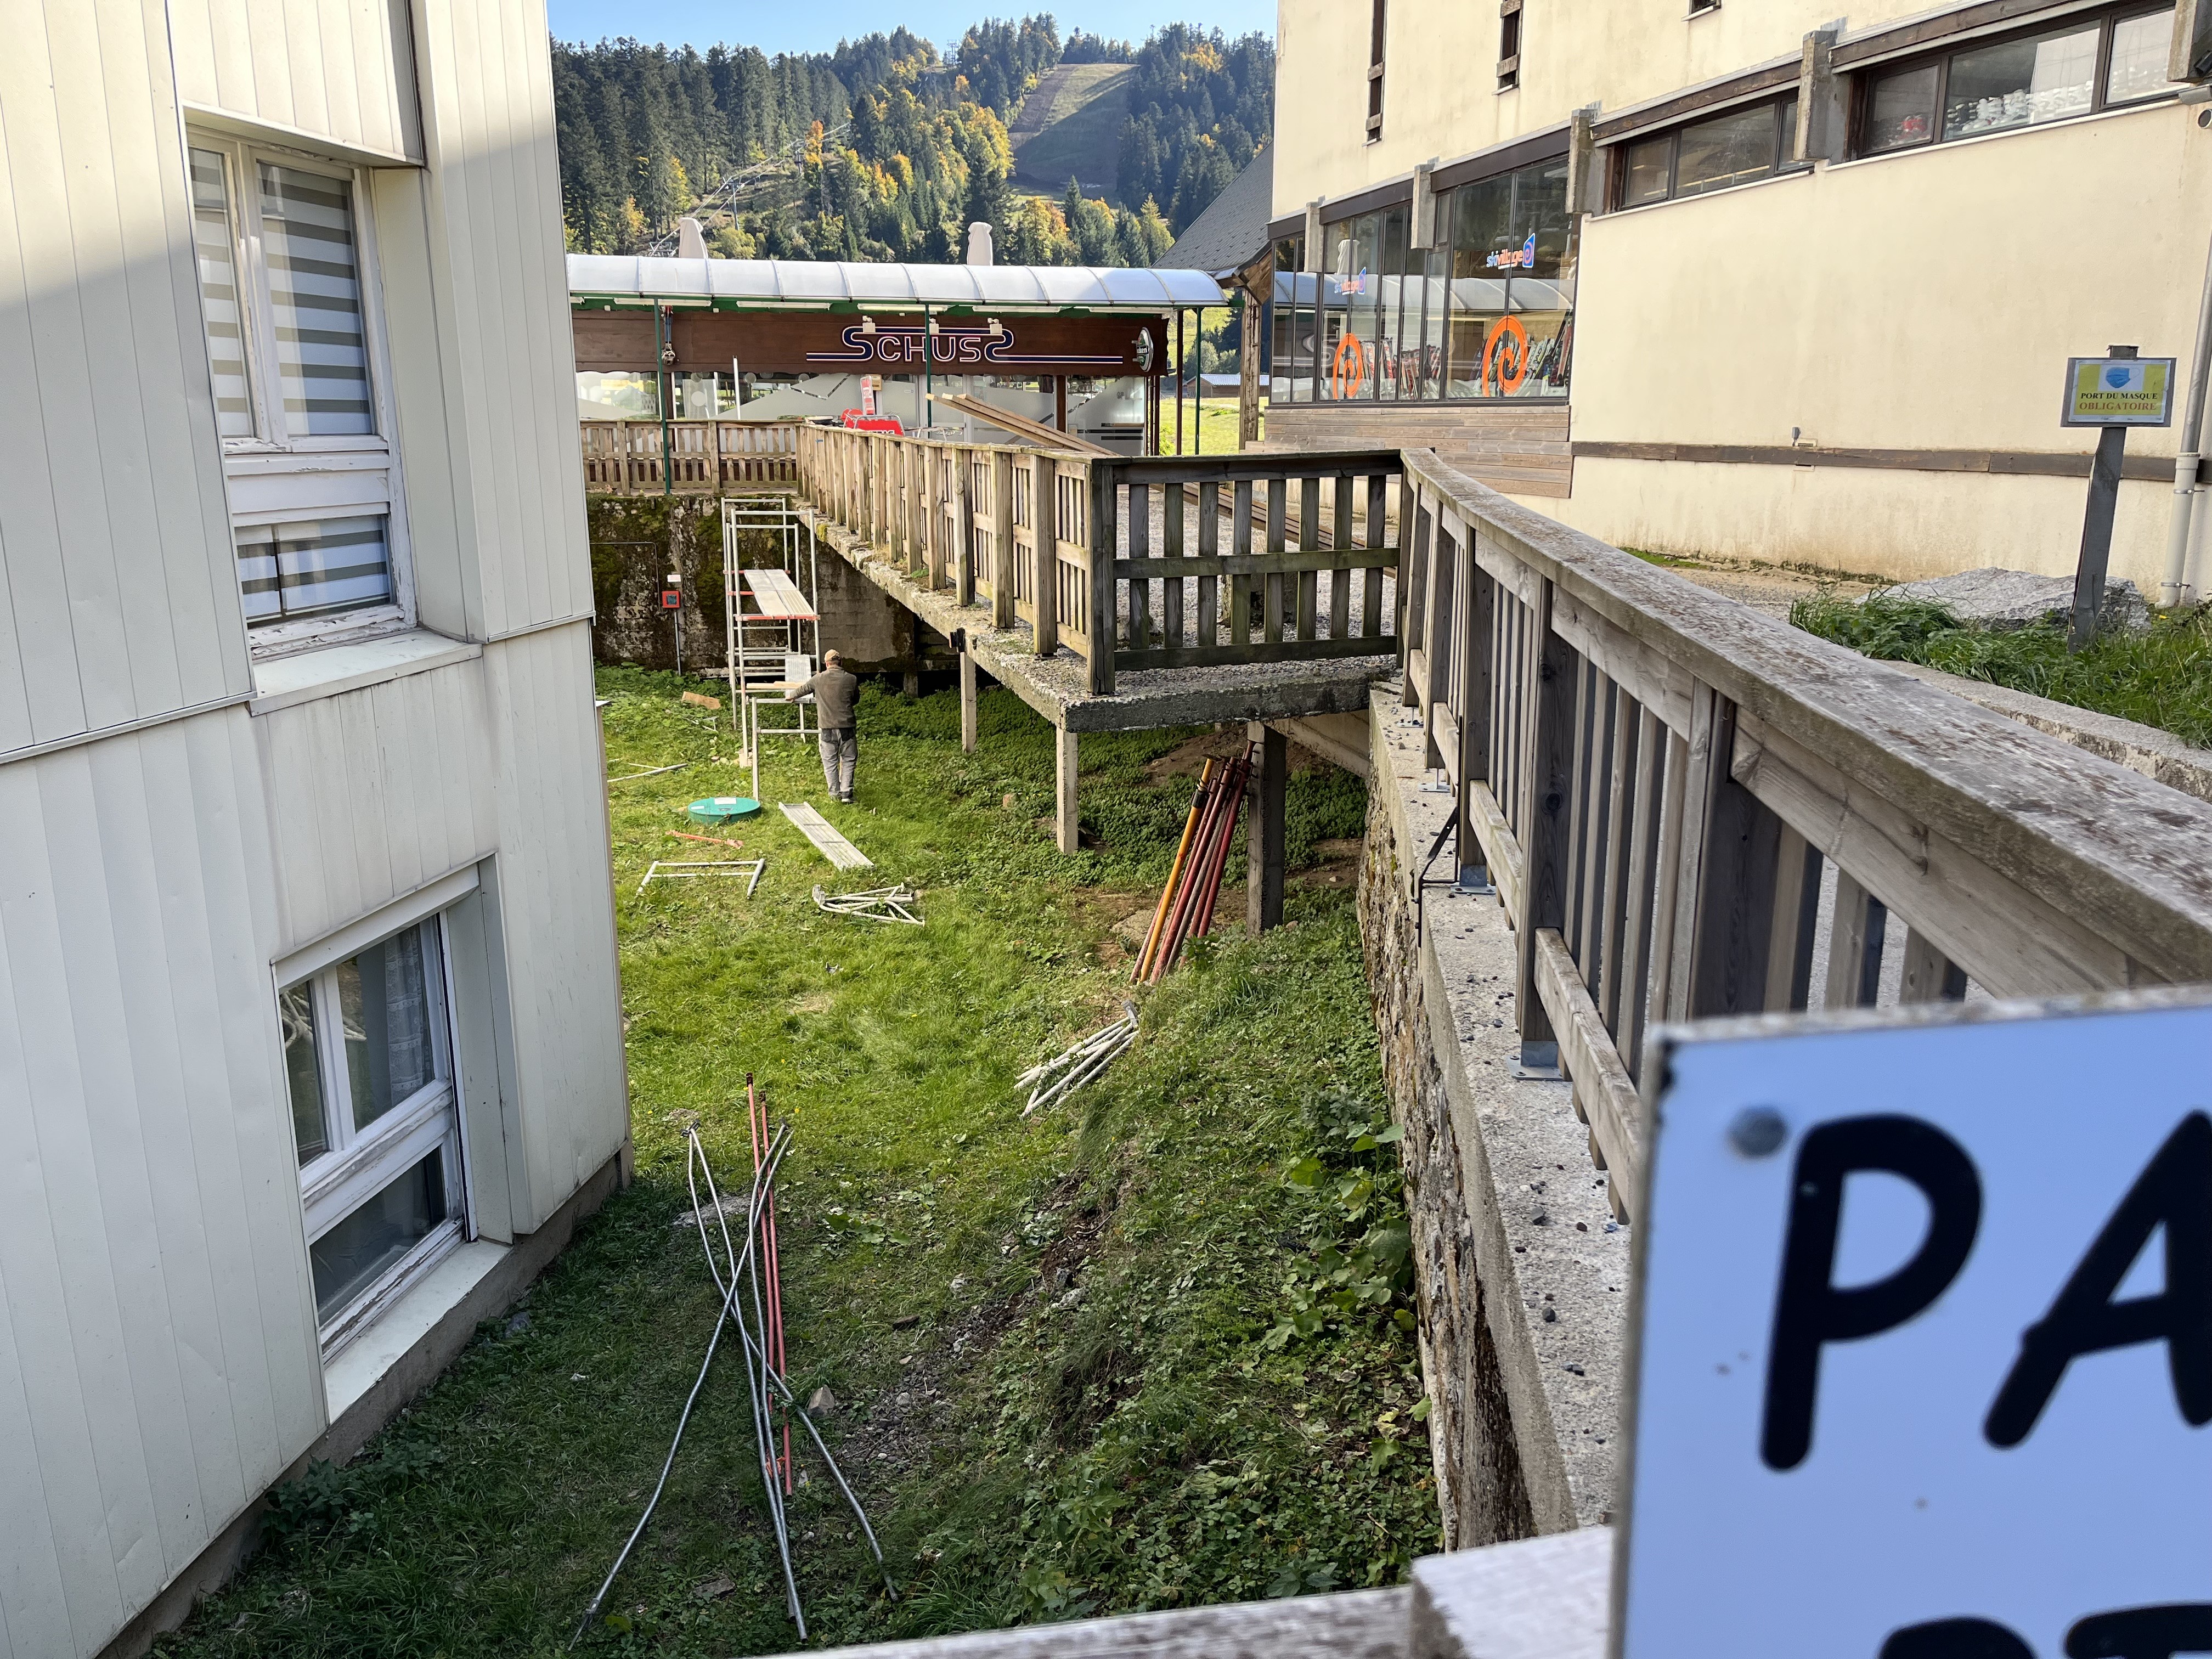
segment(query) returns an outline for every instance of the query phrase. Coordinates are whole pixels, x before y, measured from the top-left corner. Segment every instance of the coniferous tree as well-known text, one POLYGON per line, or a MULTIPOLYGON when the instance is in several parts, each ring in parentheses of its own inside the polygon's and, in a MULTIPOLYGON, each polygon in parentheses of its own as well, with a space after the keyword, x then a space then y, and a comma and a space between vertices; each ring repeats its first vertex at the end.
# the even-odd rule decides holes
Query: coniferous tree
POLYGON ((957 259, 964 255, 967 223, 984 218, 998 228, 1006 258, 1017 245, 1042 263, 1146 263, 1216 195, 1271 126, 1273 48, 1261 36, 1235 41, 1184 25, 1158 31, 1141 48, 1079 33, 1063 46, 1050 15, 981 21, 966 32, 951 61, 905 28, 841 42, 830 53, 765 55, 750 46, 671 49, 626 39, 552 48, 565 239, 578 252, 634 252, 670 243, 678 216, 696 210, 717 252, 733 257, 957 259), (1039 79, 1059 62, 1124 62, 1137 65, 1117 168, 1116 205, 1070 195, 1032 207, 1011 191, 1007 125, 1039 79))

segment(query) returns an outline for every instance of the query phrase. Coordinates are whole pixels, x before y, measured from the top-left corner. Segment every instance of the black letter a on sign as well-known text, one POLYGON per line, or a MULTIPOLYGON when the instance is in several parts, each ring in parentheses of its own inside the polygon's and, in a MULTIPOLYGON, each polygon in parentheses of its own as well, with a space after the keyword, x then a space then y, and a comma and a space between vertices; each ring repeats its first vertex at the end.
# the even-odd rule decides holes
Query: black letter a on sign
POLYGON ((2076 1268, 2044 1319, 2026 1330, 2019 1355, 1988 1414, 1984 1432, 1993 1446, 2012 1447, 2025 1439, 2048 1404, 2071 1359, 2081 1355, 2164 1340, 2177 1402, 2185 1421, 2194 1427, 2212 1421, 2212 1119, 2199 1110, 2184 1119, 2135 1182, 2076 1268), (2165 1287, 2160 1295, 2115 1302, 2112 1297, 2156 1229, 2165 1230, 2165 1287))
POLYGON ((1761 1450, 1763 1461, 1778 1471, 1796 1468, 1810 1449, 1821 1348, 1826 1343, 1861 1339, 1899 1327, 1929 1307, 1956 1276, 1971 1250, 1978 1224, 1982 1192, 1973 1164, 1956 1142, 1929 1123, 1903 1115, 1874 1115, 1828 1122, 1808 1133, 1801 1146, 1793 1175, 1792 1203, 1770 1348, 1761 1450), (1931 1206, 1928 1231, 1916 1255, 1887 1279, 1840 1290, 1832 1284, 1845 1178, 1860 1170, 1893 1173, 1919 1188, 1931 1206))

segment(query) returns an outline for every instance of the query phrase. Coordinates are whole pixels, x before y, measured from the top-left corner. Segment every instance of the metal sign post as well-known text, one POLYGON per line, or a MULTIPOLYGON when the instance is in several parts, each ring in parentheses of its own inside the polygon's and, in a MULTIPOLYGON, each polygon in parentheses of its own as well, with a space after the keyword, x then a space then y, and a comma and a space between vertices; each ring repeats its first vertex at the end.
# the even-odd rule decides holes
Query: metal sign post
POLYGON ((2069 643, 2071 650, 2082 649, 2095 635, 2108 573, 2110 547, 2127 430, 2131 426, 2162 427, 2170 423, 2175 358, 2140 358, 2134 345, 2112 345, 2106 358, 2069 358, 2061 425, 2099 427, 2075 587, 2069 643))
POLYGON ((680 571, 671 571, 667 574, 660 597, 661 607, 671 615, 673 626, 675 671, 679 677, 683 672, 683 619, 680 571))
POLYGON ((1613 1659, 2084 1659, 2212 1651, 2212 989, 2200 986, 2041 1004, 1955 1004, 1726 1021, 1661 1032, 1645 1072, 1651 1136, 1632 1311, 1627 1450, 1611 1628, 1613 1659))

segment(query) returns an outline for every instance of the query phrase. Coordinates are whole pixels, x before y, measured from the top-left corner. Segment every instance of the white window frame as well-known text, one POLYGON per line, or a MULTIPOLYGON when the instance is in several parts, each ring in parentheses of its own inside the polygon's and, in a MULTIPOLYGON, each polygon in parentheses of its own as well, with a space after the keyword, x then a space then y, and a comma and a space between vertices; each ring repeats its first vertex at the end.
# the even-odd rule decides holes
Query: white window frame
POLYGON ((403 1256, 325 1318, 318 1311, 319 1332, 326 1362, 475 1231, 468 1206, 464 1136, 459 1102, 451 957, 443 916, 434 914, 390 929, 301 975, 278 975, 277 996, 305 983, 312 999, 326 1151, 299 1168, 304 1226, 309 1247, 434 1151, 441 1153, 447 1217, 403 1256), (434 1079, 361 1129, 354 1127, 337 977, 343 963, 400 934, 421 931, 435 962, 425 978, 430 990, 434 1079))
POLYGON ((416 598, 404 511, 389 354, 369 169, 295 148, 191 126, 187 131, 187 152, 211 150, 223 158, 246 372, 254 433, 221 439, 234 532, 246 527, 350 516, 383 516, 393 592, 392 602, 332 615, 248 626, 252 656, 263 659, 410 629, 416 624, 416 598), (349 185, 374 432, 362 434, 292 435, 282 428, 283 389, 276 361, 273 309, 263 240, 258 168, 264 161, 334 179, 349 185))

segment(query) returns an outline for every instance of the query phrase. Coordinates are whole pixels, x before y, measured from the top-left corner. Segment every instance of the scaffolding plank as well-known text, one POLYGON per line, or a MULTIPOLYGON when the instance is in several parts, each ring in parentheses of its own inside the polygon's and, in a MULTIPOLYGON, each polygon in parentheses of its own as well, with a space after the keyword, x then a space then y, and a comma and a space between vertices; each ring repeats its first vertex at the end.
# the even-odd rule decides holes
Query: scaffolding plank
POLYGON ((741 618, 744 621, 812 622, 819 620, 815 611, 797 583, 781 568, 743 569, 743 582, 758 609, 741 618))
POLYGON ((780 811, 838 869, 873 868, 872 861, 861 854, 809 803, 779 803, 780 811))

